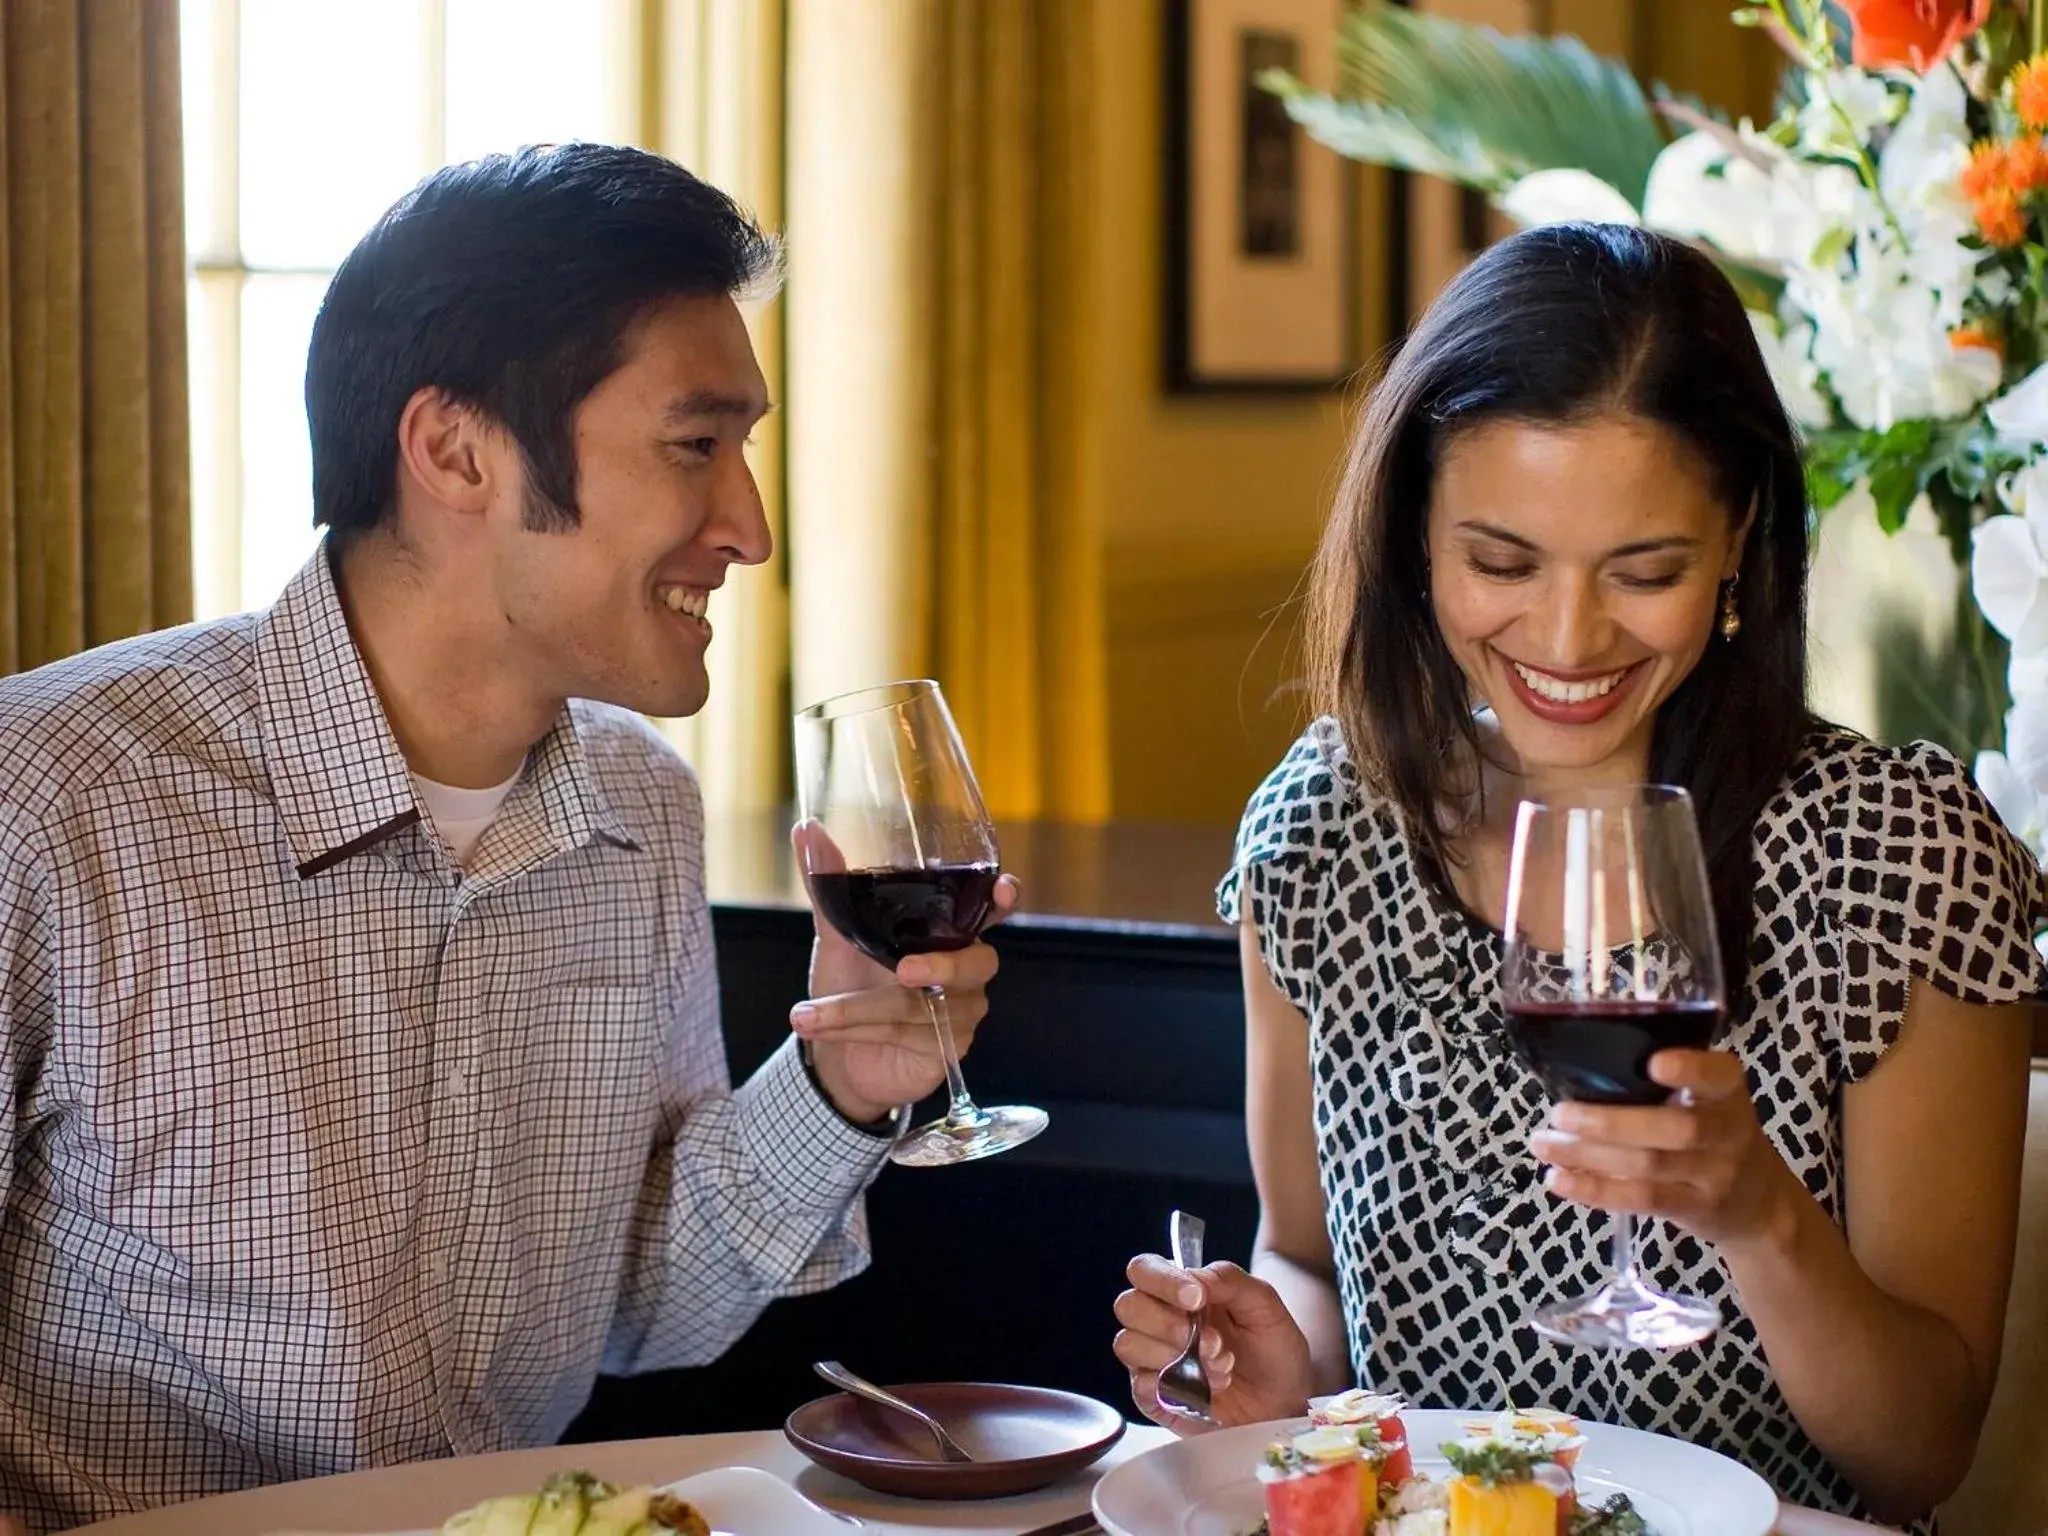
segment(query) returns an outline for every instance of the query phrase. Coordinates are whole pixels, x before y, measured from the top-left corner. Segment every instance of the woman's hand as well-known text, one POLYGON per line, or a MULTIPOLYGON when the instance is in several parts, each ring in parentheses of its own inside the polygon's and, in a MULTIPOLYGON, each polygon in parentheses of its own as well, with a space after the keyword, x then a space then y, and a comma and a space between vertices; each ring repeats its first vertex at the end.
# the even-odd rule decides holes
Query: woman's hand
POLYGON ((1179 1355, 1187 1340, 1193 1310, 1208 1308, 1201 1346, 1202 1366, 1212 1394, 1212 1416, 1221 1427, 1304 1414, 1312 1382, 1309 1344, 1275 1288, 1227 1261, 1188 1272, 1157 1255, 1134 1257, 1126 1271, 1132 1287, 1117 1298, 1113 1311, 1123 1327, 1114 1340, 1114 1353, 1130 1372, 1133 1400, 1150 1420, 1185 1436, 1210 1427, 1161 1407, 1156 1394, 1158 1374, 1179 1355))
POLYGON ((1547 1122, 1531 1139, 1536 1157, 1551 1166, 1544 1183, 1556 1195, 1594 1208, 1664 1217, 1724 1249, 1762 1238, 1791 1220, 1801 1186, 1760 1128, 1743 1066, 1731 1052, 1667 1050, 1651 1059, 1651 1078, 1679 1092, 1665 1105, 1642 1107, 1566 1102, 1555 1105, 1547 1122))

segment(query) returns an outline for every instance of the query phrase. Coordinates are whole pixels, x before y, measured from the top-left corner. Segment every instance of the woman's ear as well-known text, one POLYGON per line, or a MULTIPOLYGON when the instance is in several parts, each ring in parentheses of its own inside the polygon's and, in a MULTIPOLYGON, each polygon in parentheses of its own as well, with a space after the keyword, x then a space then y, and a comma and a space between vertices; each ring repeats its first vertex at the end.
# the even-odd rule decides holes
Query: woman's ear
POLYGON ((1760 503, 1760 493, 1753 492, 1747 509, 1740 523, 1735 529, 1721 575, 1722 582, 1733 579, 1739 572, 1743 553, 1750 532, 1758 514, 1760 503))

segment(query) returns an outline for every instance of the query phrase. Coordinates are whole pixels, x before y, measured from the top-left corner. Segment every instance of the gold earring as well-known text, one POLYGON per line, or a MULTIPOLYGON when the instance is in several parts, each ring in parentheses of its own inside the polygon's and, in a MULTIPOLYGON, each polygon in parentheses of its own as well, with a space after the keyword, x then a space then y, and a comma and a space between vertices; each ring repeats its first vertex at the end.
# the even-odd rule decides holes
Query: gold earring
POLYGON ((1720 604, 1719 633, 1724 640, 1733 641, 1741 631, 1742 622, 1736 603, 1736 588, 1739 581, 1739 573, 1729 579, 1722 591, 1720 604))

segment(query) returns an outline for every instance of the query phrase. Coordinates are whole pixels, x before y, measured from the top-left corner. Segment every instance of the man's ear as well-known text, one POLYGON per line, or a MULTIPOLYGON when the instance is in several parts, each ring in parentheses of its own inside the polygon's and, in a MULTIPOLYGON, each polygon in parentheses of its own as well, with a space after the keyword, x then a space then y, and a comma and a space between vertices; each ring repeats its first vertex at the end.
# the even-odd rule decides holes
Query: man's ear
POLYGON ((438 388, 428 387, 416 391, 403 408, 398 426, 399 468, 430 501, 459 514, 481 515, 491 503, 495 462, 486 425, 474 408, 455 401, 438 388))

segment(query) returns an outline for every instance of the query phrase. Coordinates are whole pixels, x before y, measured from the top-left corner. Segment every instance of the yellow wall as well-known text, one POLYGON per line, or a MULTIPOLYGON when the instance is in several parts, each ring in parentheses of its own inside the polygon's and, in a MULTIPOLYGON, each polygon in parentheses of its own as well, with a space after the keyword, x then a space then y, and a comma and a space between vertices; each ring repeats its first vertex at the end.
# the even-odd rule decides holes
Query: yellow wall
MULTIPOLYGON (((1096 224, 1093 234, 1095 339, 1091 406, 1097 426, 1105 566, 1113 814, 1119 819, 1230 822, 1301 724, 1299 696, 1272 697, 1294 672, 1292 609, 1280 615, 1314 546, 1345 433, 1346 403, 1335 396, 1171 396, 1162 390, 1163 228, 1162 200, 1164 0, 1118 0, 1093 7, 1096 224)), ((1376 230, 1385 216, 1379 200, 1367 193, 1360 222, 1376 230)), ((1377 267, 1364 274, 1367 294, 1379 293, 1377 267)), ((1377 327, 1382 306, 1368 298, 1366 319, 1377 327)))
MULTIPOLYGON (((1112 813, 1117 819, 1230 822, 1305 719, 1298 678, 1296 586, 1313 549, 1336 474, 1351 402, 1336 396, 1188 397, 1167 395, 1161 385, 1163 281, 1162 144, 1165 0, 1105 0, 1092 8, 1095 216, 1089 313, 1096 317, 1087 401, 1099 446, 1094 473, 1102 515, 1107 621, 1112 813)), ((1757 35, 1731 27, 1722 0, 1550 0, 1548 19, 1674 86, 1763 115, 1775 67, 1757 35)), ((1378 172, 1360 173, 1361 298, 1366 356, 1384 344, 1386 183, 1378 172)))

